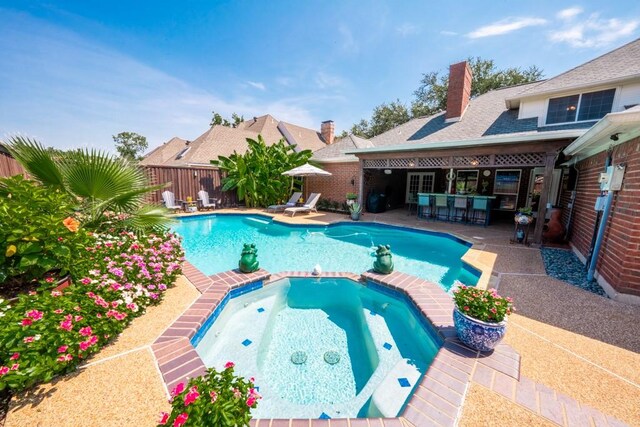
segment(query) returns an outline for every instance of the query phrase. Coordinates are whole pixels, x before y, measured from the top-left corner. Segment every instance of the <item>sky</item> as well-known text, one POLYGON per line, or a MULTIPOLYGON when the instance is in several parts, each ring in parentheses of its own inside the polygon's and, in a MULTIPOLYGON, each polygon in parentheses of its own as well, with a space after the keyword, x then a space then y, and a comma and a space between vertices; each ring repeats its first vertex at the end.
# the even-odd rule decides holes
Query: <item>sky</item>
POLYGON ((423 72, 438 71, 447 74, 449 65, 471 56, 494 60, 498 68, 539 66, 549 78, 640 36, 640 1, 469 1, 447 2, 419 1, 242 1, 75 1, 0 1, 0 140, 18 134, 37 139, 46 145, 61 148, 94 147, 114 152, 112 136, 124 131, 136 132, 148 138, 150 150, 175 136, 193 140, 207 130, 213 110, 229 117, 234 112, 249 118, 269 113, 280 120, 316 129, 323 120, 335 120, 337 133, 363 118, 368 118, 376 105, 398 99, 409 105, 423 72))

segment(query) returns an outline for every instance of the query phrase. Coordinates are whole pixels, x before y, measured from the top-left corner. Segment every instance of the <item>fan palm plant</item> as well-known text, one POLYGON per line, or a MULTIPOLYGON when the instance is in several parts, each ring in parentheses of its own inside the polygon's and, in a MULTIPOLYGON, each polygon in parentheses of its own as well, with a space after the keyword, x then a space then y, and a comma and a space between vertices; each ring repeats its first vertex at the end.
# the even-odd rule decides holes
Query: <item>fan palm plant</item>
POLYGON ((30 176, 42 185, 66 192, 76 201, 78 210, 84 215, 86 225, 97 227, 106 220, 105 212, 121 215, 123 222, 130 230, 141 231, 166 228, 171 221, 164 209, 156 206, 144 205, 144 195, 163 187, 149 185, 147 178, 141 169, 125 160, 97 150, 77 150, 60 155, 46 148, 37 141, 18 136, 10 138, 7 143, 7 147, 15 159, 23 166, 30 176))

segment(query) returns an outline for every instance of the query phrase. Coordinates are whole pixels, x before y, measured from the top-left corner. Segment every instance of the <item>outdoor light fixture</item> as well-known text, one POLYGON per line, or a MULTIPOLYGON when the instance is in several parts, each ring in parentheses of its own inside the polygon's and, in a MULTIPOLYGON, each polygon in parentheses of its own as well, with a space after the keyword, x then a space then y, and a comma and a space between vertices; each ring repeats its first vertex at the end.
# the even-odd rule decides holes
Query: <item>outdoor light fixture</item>
POLYGON ((384 174, 388 175, 392 174, 392 170, 389 169, 385 169, 384 172, 384 174))
POLYGON ((414 167, 415 165, 415 163, 412 159, 408 164, 409 167, 414 167))

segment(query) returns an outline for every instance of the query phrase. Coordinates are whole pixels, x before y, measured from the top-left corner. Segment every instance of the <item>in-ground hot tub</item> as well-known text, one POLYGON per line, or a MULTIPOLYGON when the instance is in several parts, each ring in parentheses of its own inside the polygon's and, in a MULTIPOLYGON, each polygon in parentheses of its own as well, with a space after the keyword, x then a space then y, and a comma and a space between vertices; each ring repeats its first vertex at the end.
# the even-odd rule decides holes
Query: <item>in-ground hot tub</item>
POLYGON ((263 397, 253 414, 254 418, 298 418, 395 417, 400 413, 412 391, 437 353, 441 343, 429 323, 404 296, 385 287, 372 284, 366 286, 348 279, 287 278, 263 287, 256 285, 241 289, 221 304, 192 339, 193 344, 206 366, 221 369, 227 361, 234 361, 238 374, 254 378, 263 397))

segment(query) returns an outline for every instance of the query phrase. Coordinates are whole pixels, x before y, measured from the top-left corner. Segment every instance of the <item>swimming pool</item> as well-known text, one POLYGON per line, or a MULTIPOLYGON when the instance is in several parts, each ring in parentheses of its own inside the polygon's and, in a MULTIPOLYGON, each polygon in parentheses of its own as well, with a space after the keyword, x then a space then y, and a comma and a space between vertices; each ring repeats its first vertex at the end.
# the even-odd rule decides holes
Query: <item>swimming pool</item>
POLYGON ((222 311, 208 320, 191 340, 206 367, 222 369, 228 360, 234 361, 238 373, 246 377, 254 377, 263 398, 252 415, 256 418, 317 418, 394 417, 398 415, 438 351, 441 343, 426 320, 401 294, 374 284, 366 286, 348 279, 286 278, 227 300, 222 311))
POLYGON ((461 259, 471 244, 448 234, 369 223, 337 223, 326 226, 306 225, 291 225, 274 222, 266 216, 225 214, 181 218, 173 229, 182 236, 187 259, 197 268, 208 275, 237 268, 243 243, 255 243, 258 249, 258 258, 261 267, 272 273, 283 271, 312 271, 315 265, 320 265, 323 271, 341 271, 359 274, 370 269, 375 258, 375 247, 379 244, 390 244, 396 270, 437 283, 448 291, 457 279, 467 285, 475 285, 480 275, 478 271, 464 263, 461 259))

